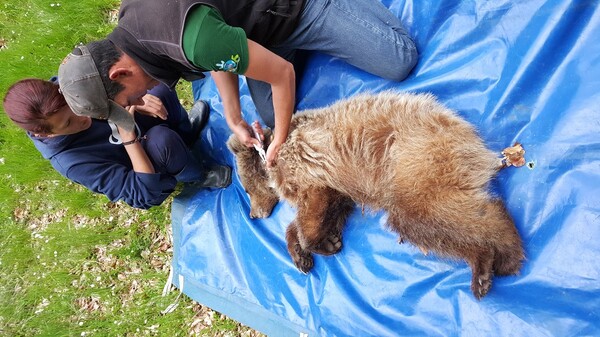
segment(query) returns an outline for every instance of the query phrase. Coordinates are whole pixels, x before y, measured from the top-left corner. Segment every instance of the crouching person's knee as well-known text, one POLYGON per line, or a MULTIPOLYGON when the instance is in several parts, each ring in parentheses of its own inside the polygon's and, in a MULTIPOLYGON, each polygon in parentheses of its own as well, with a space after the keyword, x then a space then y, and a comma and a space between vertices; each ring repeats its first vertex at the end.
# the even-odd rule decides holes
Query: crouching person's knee
POLYGON ((224 188, 231 184, 231 168, 227 166, 216 165, 205 168, 193 155, 177 132, 163 125, 152 127, 146 134, 145 147, 148 155, 154 166, 156 171, 173 176, 180 182, 193 183, 193 186, 201 188, 224 188))
POLYGON ((179 135, 173 130, 164 125, 159 125, 149 129, 146 135, 144 146, 146 152, 156 171, 166 174, 174 175, 181 171, 186 165, 189 160, 189 155, 187 147, 185 143, 179 135))

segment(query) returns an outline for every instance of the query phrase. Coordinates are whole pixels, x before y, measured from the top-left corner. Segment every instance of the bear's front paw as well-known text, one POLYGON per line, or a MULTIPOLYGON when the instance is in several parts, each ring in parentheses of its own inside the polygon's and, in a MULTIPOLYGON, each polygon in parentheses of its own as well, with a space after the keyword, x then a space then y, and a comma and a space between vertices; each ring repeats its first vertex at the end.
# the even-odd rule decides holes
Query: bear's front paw
POLYGON ((309 251, 303 250, 299 244, 295 244, 292 250, 289 251, 295 266, 302 272, 306 274, 311 270, 314 264, 312 255, 309 251))
POLYGON ((474 296, 479 300, 487 294, 491 288, 492 284, 492 274, 488 272, 483 272, 478 275, 474 274, 472 278, 471 289, 474 296))

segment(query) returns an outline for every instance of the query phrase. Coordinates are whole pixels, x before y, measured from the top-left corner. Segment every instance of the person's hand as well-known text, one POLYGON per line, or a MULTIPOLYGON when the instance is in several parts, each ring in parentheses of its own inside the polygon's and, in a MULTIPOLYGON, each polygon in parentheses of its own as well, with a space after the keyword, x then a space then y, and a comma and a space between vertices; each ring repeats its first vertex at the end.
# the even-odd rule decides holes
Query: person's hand
POLYGON ((264 142, 264 132, 260 124, 257 120, 252 123, 252 134, 255 138, 259 137, 258 138, 260 142, 264 142))
MULTIPOLYGON (((278 143, 273 140, 269 146, 269 147, 265 149, 266 163, 267 168, 273 167, 282 143, 278 143)), ((252 122, 252 128, 256 133, 252 132, 254 136, 260 137, 260 141, 264 144, 264 140, 265 136, 262 127, 258 121, 252 122)))
MULTIPOLYGON (((260 146, 262 141, 264 143, 264 135, 263 131, 258 122, 253 122, 259 127, 256 127, 258 135, 261 139, 259 140, 255 138, 253 128, 248 125, 243 119, 231 129, 241 143, 248 147, 252 147, 252 148, 256 145, 260 146)), ((266 167, 269 168, 273 167, 282 143, 273 141, 266 150, 266 167)))
POLYGON ((165 120, 167 119, 168 113, 162 102, 159 98, 151 94, 147 94, 141 98, 144 100, 144 105, 136 105, 132 106, 136 111, 142 114, 165 120))
POLYGON ((237 139, 243 144, 247 147, 253 147, 255 144, 260 146, 260 142, 254 137, 250 127, 242 118, 238 123, 231 128, 237 139))
MULTIPOLYGON (((128 130, 124 129, 117 125, 117 129, 121 138, 122 142, 128 142, 136 138, 137 136, 136 132, 136 128, 131 129, 133 130, 128 130)), ((133 116, 136 110, 136 106, 129 106, 125 109, 133 116)))
POLYGON ((266 154, 267 168, 272 168, 274 165, 278 155, 278 153, 282 144, 277 142, 273 141, 269 146, 267 150, 266 149, 266 154))

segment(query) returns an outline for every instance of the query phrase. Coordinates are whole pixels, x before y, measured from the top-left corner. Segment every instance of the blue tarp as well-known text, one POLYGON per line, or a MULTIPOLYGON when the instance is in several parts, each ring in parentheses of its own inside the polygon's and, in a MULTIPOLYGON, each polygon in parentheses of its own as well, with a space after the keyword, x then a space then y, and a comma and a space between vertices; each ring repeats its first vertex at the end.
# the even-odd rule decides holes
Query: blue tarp
MULTIPOLYGON (((527 258, 519 276, 497 277, 489 294, 478 302, 470 292, 471 269, 465 263, 424 256, 414 245, 397 243, 397 236, 386 230, 384 214, 354 211, 343 234, 344 249, 331 257, 315 256, 315 267, 307 276, 296 270, 285 248, 285 228, 295 215, 294 209, 280 202, 269 219, 249 220, 249 200, 236 175, 230 187, 219 190, 198 190, 188 187, 174 200, 172 211, 174 243, 173 261, 174 283, 195 300, 271 336, 485 336, 600 336, 600 57, 600 12, 597 1, 535 0, 509 1, 469 0, 383 0, 384 4, 401 19, 416 41, 420 55, 418 66, 404 82, 395 83, 372 76, 329 56, 309 53, 298 94, 299 109, 319 107, 361 92, 390 89, 431 93, 474 125, 490 148, 498 152, 517 141, 525 145, 527 166, 502 170, 491 187, 506 203, 524 243, 527 258)), ((213 110, 198 150, 204 152, 209 162, 236 165, 224 143, 230 134, 222 114, 222 105, 212 80, 193 83, 194 97, 208 100, 213 110)), ((242 79, 242 105, 247 122, 258 118, 242 79)))

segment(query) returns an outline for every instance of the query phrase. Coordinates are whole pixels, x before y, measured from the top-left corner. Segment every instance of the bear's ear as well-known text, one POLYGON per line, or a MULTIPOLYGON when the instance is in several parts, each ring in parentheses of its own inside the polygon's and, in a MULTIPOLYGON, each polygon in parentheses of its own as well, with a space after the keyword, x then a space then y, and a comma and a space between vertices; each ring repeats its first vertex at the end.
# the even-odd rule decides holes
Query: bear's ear
POLYGON ((226 141, 227 146, 230 150, 232 153, 236 154, 244 150, 245 146, 239 141, 235 135, 236 134, 231 134, 227 142, 226 141))

